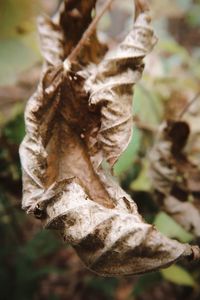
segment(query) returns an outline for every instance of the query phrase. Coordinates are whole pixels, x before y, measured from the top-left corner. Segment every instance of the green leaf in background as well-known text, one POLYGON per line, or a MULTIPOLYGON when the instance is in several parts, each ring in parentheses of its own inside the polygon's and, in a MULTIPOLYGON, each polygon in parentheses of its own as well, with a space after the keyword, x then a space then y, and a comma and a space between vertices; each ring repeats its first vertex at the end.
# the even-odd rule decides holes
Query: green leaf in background
POLYGON ((134 191, 138 191, 149 192, 151 191, 151 184, 150 179, 148 173, 149 168, 148 166, 148 162, 146 158, 143 163, 142 169, 137 179, 133 181, 130 185, 130 189, 134 191))
POLYGON ((191 9, 192 1, 193 0, 176 0, 176 1, 178 5, 183 11, 187 11, 191 9))
POLYGON ((35 22, 34 18, 37 13, 39 9, 39 0, 30 1, 26 0, 1 0, 0 3, 0 27, 1 29, 0 34, 0 38, 11 37, 11 36, 22 35, 33 30, 35 26, 34 22, 35 22))
POLYGON ((134 299, 144 292, 146 290, 150 289, 152 286, 157 285, 159 284, 162 278, 159 272, 154 272, 154 273, 142 275, 137 282, 133 289, 133 293, 134 299))
POLYGON ((193 278, 190 274, 190 273, 186 271, 186 270, 181 267, 176 265, 173 265, 168 268, 160 271, 162 275, 164 278, 165 279, 175 284, 189 286, 194 287, 196 284, 193 278))
POLYGON ((152 87, 148 89, 145 79, 145 75, 144 78, 138 85, 135 89, 135 91, 133 103, 133 109, 134 115, 136 114, 142 122, 144 122, 147 124, 152 125, 156 125, 160 123, 163 116, 163 106, 162 99, 160 99, 152 87))
POLYGON ((62 244, 62 242, 58 239, 56 237, 51 231, 47 230, 41 230, 43 231, 37 233, 32 240, 28 241, 28 243, 23 248, 21 253, 26 259, 30 261, 34 261, 41 257, 54 253, 56 251, 61 248, 62 244))
POLYGON ((135 158, 140 148, 141 136, 141 134, 139 130, 135 128, 134 127, 133 134, 133 135, 128 147, 121 156, 117 163, 115 164, 114 168, 114 172, 116 176, 120 176, 120 175, 128 170, 133 164, 135 158))
MULTIPOLYGON (((180 58, 178 59, 182 59, 183 62, 187 62, 190 57, 189 53, 188 53, 187 49, 182 46, 176 41, 171 37, 170 38, 159 41, 158 46, 159 49, 167 52, 172 55, 176 55, 180 58)), ((165 59, 166 61, 166 58, 165 59)))
POLYGON ((39 9, 39 1, 17 0, 0 0, 0 29, 1 27, 0 36, 0 66, 1 64, 0 73, 0 85, 7 85, 15 83, 20 72, 24 71, 28 69, 36 63, 40 58, 38 43, 36 37, 36 25, 35 18, 36 14, 39 9))
POLYGON ((24 117, 22 113, 18 115, 12 120, 7 124, 3 131, 8 141, 13 144, 20 144, 25 134, 25 132, 24 117))
POLYGON ((176 238, 180 241, 186 243, 192 241, 194 237, 193 236, 193 235, 189 233, 184 229, 169 216, 166 213, 162 212, 158 214, 155 219, 154 224, 158 230, 168 237, 171 238, 176 238))
POLYGON ((193 4, 193 6, 191 8, 188 12, 187 16, 187 20, 190 26, 197 27, 195 26, 200 26, 200 18, 199 14, 200 10, 200 4, 193 4))
POLYGON ((111 300, 112 299, 114 300, 114 296, 115 290, 117 286, 117 278, 106 278, 106 281, 104 278, 98 277, 93 277, 88 283, 88 287, 96 293, 100 292, 104 294, 105 299, 111 300))
POLYGON ((0 85, 6 85, 14 83, 16 80, 18 75, 22 72, 34 65, 40 58, 39 54, 30 46, 27 46, 25 42, 23 40, 16 37, 5 39, 0 39, 0 45, 1 43, 0 52, 0 66, 1 64, 0 73, 0 85))

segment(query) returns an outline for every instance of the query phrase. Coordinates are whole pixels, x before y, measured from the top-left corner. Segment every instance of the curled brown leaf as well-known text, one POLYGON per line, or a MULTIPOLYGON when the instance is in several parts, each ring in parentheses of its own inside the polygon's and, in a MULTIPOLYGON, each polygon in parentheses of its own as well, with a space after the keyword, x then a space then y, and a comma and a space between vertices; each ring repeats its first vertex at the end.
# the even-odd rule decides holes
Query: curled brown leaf
POLYGON ((187 230, 196 236, 200 236, 200 208, 198 204, 199 200, 199 194, 200 190, 199 188, 200 174, 198 166, 191 161, 184 150, 187 145, 190 133, 190 129, 188 123, 184 121, 171 121, 162 125, 155 144, 150 154, 150 173, 153 185, 156 190, 160 192, 159 200, 164 210, 169 214, 181 225, 187 230), (192 197, 193 201, 189 202, 192 197))
MULTIPOLYGON (((139 13, 132 30, 121 44, 114 50, 107 53, 103 59, 101 50, 101 56, 95 55, 95 60, 90 54, 94 51, 97 55, 96 49, 106 49, 98 42, 93 44, 92 40, 81 52, 76 62, 68 60, 70 53, 78 42, 82 33, 91 22, 91 12, 96 1, 79 1, 72 0, 64 2, 64 6, 52 22, 60 22, 55 27, 49 20, 46 25, 48 30, 39 30, 43 34, 41 38, 46 44, 43 48, 46 63, 40 83, 36 92, 28 102, 25 115, 26 127, 26 135, 20 147, 20 154, 23 172, 23 207, 28 213, 32 213, 43 221, 44 227, 58 229, 66 241, 72 244, 83 261, 90 269, 99 274, 106 276, 129 274, 138 274, 166 266, 183 257, 194 257, 194 247, 166 238, 155 229, 152 225, 146 224, 138 213, 136 205, 129 195, 123 191, 111 176, 112 167, 127 146, 132 133, 132 88, 141 77, 143 70, 143 59, 152 49, 155 42, 155 37, 150 25, 150 20, 148 12, 143 10, 139 13), (52 29, 55 39, 55 47, 52 52, 50 45, 54 40, 50 38, 52 29), (107 169, 103 166, 108 162, 107 169), (60 50, 62 44, 64 48, 60 50)), ((195 257, 198 257, 199 250, 195 249, 195 257)))

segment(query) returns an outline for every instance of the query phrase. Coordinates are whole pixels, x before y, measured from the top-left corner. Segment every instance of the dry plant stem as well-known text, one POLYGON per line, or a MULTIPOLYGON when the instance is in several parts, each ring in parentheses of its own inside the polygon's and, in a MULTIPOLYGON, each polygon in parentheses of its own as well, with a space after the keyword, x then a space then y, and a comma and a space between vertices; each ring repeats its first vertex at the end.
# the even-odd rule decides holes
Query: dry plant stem
POLYGON ((135 0, 135 21, 136 19, 141 12, 147 11, 149 10, 149 6, 147 0, 135 0))
POLYGON ((114 0, 107 0, 102 9, 99 13, 93 20, 89 26, 88 28, 83 35, 81 39, 77 45, 73 50, 69 56, 68 56, 67 60, 71 62, 76 60, 77 57, 79 53, 81 48, 86 44, 88 40, 91 36, 95 30, 97 25, 97 24, 103 15, 110 6, 114 0))
POLYGON ((200 90, 194 97, 194 98, 187 103, 181 112, 179 116, 179 119, 181 119, 188 110, 193 103, 197 101, 200 96, 200 90))

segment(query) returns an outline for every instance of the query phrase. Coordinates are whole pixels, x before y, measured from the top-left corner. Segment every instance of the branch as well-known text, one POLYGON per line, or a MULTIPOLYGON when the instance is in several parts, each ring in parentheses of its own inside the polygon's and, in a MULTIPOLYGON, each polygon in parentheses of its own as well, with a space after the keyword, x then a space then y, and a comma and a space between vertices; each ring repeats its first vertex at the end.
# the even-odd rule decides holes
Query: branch
POLYGON ((88 28, 84 33, 80 41, 79 42, 68 57, 64 62, 64 64, 66 64, 66 60, 71 62, 75 60, 77 57, 82 47, 84 47, 88 40, 91 36, 95 30, 97 25, 97 24, 103 15, 110 6, 114 0, 107 0, 102 9, 96 16, 91 23, 88 28))
POLYGON ((185 106, 181 112, 179 116, 179 119, 181 119, 188 110, 193 103, 197 101, 200 96, 200 90, 193 98, 193 99, 188 102, 185 106))
POLYGON ((145 11, 149 11, 150 10, 149 8, 148 1, 146 0, 135 0, 135 20, 136 20, 140 13, 145 11))

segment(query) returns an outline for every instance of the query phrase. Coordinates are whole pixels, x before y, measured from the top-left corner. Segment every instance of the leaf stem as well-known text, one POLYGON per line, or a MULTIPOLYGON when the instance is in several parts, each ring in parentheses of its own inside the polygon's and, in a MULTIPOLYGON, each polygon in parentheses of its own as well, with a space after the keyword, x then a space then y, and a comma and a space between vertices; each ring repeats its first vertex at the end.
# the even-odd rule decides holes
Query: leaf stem
POLYGON ((179 119, 181 119, 188 110, 193 103, 197 101, 200 96, 200 90, 193 98, 193 99, 188 102, 183 109, 179 115, 179 119))
POLYGON ((84 33, 82 37, 79 42, 68 57, 67 57, 66 61, 67 60, 71 62, 74 61, 77 57, 82 47, 86 44, 88 40, 91 36, 96 28, 96 26, 99 21, 103 15, 110 6, 114 0, 107 0, 102 8, 102 9, 95 17, 87 29, 84 33))
POLYGON ((147 0, 135 0, 135 20, 136 20, 140 13, 146 11, 150 10, 149 5, 147 0))

